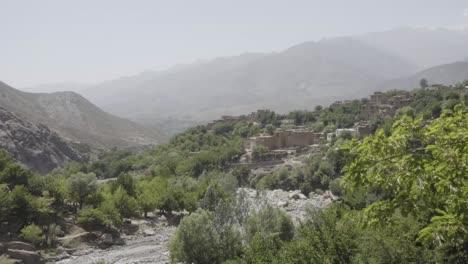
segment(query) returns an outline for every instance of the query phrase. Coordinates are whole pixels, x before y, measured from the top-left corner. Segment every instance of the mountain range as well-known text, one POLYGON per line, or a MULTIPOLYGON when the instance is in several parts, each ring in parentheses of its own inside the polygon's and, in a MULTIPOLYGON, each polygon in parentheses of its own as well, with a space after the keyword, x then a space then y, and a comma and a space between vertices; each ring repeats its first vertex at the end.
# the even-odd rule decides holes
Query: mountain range
POLYGON ((364 96, 375 90, 392 88, 407 89, 416 87, 421 75, 433 82, 454 82, 463 80, 465 70, 460 68, 461 74, 457 69, 461 67, 460 62, 451 68, 450 64, 468 57, 468 32, 445 29, 400 28, 388 31, 371 33, 362 35, 331 38, 299 44, 279 52, 269 53, 246 53, 238 56, 226 57, 175 67, 165 71, 147 71, 137 75, 108 81, 94 85, 69 84, 50 86, 42 86, 42 90, 73 89, 107 112, 170 132, 174 132, 194 124, 217 118, 222 115, 245 113, 261 108, 268 108, 282 112, 295 109, 311 108, 319 104, 327 104, 333 101, 364 96), (447 69, 444 78, 432 77, 437 73, 437 69, 447 69))
POLYGON ((408 76, 390 81, 382 85, 381 89, 386 90, 393 89, 397 89, 400 87, 411 88, 415 88, 420 86, 420 79, 426 79, 429 84, 444 84, 449 85, 457 83, 464 80, 468 80, 468 61, 459 61, 457 62, 451 63, 435 66, 408 76))
POLYGON ((365 95, 383 81, 402 76, 415 70, 410 64, 395 56, 351 38, 337 38, 316 42, 308 42, 297 45, 281 52, 268 54, 245 54, 233 57, 220 58, 210 61, 187 66, 183 68, 162 73, 158 72, 151 75, 147 73, 143 75, 105 83, 80 91, 84 96, 111 113, 135 120, 154 120, 172 118, 194 120, 207 120, 216 118, 224 114, 245 113, 260 108, 269 108, 278 111, 286 111, 291 109, 312 107, 317 104, 325 104, 339 98, 354 96, 358 94, 365 95))

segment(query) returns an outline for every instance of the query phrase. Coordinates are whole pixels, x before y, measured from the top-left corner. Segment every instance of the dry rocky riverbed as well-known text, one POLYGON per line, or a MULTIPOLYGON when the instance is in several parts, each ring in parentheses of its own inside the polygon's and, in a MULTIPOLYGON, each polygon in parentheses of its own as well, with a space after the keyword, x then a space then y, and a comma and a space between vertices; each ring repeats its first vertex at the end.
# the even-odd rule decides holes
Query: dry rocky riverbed
POLYGON ((142 219, 136 219, 132 220, 132 224, 138 227, 138 231, 131 235, 121 235, 124 245, 114 246, 104 249, 86 248, 73 252, 69 255, 61 256, 64 258, 58 261, 52 260, 47 263, 70 264, 68 263, 91 264, 102 262, 107 264, 112 263, 120 264, 143 263, 169 263, 169 241, 177 227, 168 225, 164 217, 146 220, 142 219))
MULTIPOLYGON (((110 263, 121 264, 154 263, 158 264, 170 262, 169 249, 169 244, 170 240, 174 234, 176 227, 168 224, 164 217, 147 220, 137 219, 132 220, 132 225, 138 226, 138 231, 131 235, 122 235, 121 238, 125 241, 124 245, 110 247, 106 249, 84 248, 61 256, 62 260, 52 260, 47 263, 69 264, 73 263, 82 264, 93 264, 102 261, 107 264, 110 263)), ((273 205, 283 208, 292 218, 295 223, 297 223, 304 219, 308 208, 323 208, 329 205, 333 198, 331 194, 327 193, 323 195, 319 195, 312 193, 307 197, 298 191, 288 191, 276 190, 260 192, 250 189, 243 189, 252 200, 262 199, 273 205)))

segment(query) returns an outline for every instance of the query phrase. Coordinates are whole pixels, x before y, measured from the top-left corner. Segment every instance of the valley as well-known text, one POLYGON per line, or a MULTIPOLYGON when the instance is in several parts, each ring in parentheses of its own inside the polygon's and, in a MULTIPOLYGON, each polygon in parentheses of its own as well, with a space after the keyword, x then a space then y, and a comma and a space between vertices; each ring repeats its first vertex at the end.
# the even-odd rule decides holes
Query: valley
POLYGON ((120 1, 0 0, 0 264, 186 264, 401 264, 468 264, 468 7, 466 1, 309 1, 244 1, 120 1))
MULTIPOLYGON (((386 200, 378 188, 356 192, 341 183, 359 175, 345 172, 359 167, 349 167, 353 160, 353 151, 363 151, 352 144, 364 145, 381 138, 395 140, 397 123, 425 122, 434 128, 455 110, 458 114, 453 116, 459 124, 450 129, 466 130, 466 111, 463 105, 468 95, 466 81, 453 86, 436 85, 424 87, 411 91, 376 92, 365 98, 335 102, 325 107, 317 107, 312 111, 293 111, 283 115, 264 109, 245 115, 227 116, 204 125, 193 127, 173 137, 169 143, 143 149, 114 150, 101 153, 96 161, 76 163, 66 163, 43 178, 13 164, 5 153, 0 160, 3 167, 0 179, 2 188, 13 189, 2 193, 1 200, 8 202, 2 210, 3 230, 17 230, 12 237, 1 236, 0 241, 26 239, 37 251, 43 262, 53 263, 168 263, 176 260, 199 259, 203 264, 232 254, 245 260, 271 256, 267 248, 252 251, 238 247, 244 242, 255 248, 259 234, 264 234, 264 242, 279 238, 284 244, 275 254, 280 262, 289 261, 289 247, 297 250, 299 240, 293 234, 324 228, 335 221, 345 221, 334 214, 360 214, 362 209, 386 200), (218 247, 216 245, 227 245, 226 251, 213 251, 206 256, 198 253, 218 247), (18 207, 16 197, 23 197, 26 206, 18 207), (40 223, 40 227, 34 224, 23 227, 29 221, 40 223), (319 221, 315 228, 310 221, 319 221), (270 238, 271 234, 278 234, 278 238, 270 238), (52 210, 45 210, 44 206, 51 206, 52 210), (14 214, 3 214, 11 209, 14 214), (42 182, 38 187, 34 182, 42 182), (35 188, 43 188, 40 193, 35 188)), ((352 231, 341 232, 332 228, 333 236, 345 236, 352 232, 364 239, 381 239, 382 233, 369 233, 358 225, 353 224, 352 231)), ((405 240, 405 249, 421 251, 425 261, 435 250, 410 246, 411 240, 405 240)), ((6 252, 27 262, 27 257, 20 255, 6 243, 6 252)), ((466 140, 465 134, 456 132, 457 140, 466 140)), ((414 219, 403 219, 396 215, 396 220, 414 223, 414 219)), ((385 238, 397 240, 398 232, 385 238)), ((354 248, 365 253, 367 246, 354 248)), ((401 255, 406 262, 412 255, 401 255)), ((411 229, 412 234, 416 235, 417 229, 411 229)), ((462 155, 460 165, 465 166, 462 155)))

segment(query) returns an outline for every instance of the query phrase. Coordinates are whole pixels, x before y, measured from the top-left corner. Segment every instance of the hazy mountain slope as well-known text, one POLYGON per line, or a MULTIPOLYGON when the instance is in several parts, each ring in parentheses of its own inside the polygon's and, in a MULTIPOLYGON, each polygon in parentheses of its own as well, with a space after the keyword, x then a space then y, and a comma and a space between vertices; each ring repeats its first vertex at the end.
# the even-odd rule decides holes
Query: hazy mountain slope
POLYGON ((453 84, 468 79, 468 60, 463 62, 458 62, 436 66, 406 77, 390 81, 381 86, 381 89, 409 89, 416 88, 420 86, 420 80, 424 78, 428 81, 429 84, 444 84, 448 85, 453 84))
POLYGON ((37 94, 22 92, 0 82, 0 106, 12 112, 17 114, 26 120, 36 123, 43 123, 59 133, 62 136, 69 139, 89 144, 95 147, 128 146, 157 143, 162 140, 159 132, 141 126, 135 123, 112 115, 105 112, 78 94, 71 92, 61 92, 49 94, 37 94))
POLYGON ((42 84, 35 86, 17 88, 20 90, 25 92, 38 93, 38 92, 43 93, 50 93, 64 91, 71 91, 78 92, 78 93, 82 90, 87 88, 90 84, 78 83, 69 82, 66 82, 62 83, 50 83, 42 84))
POLYGON ((416 66, 421 70, 438 65, 449 63, 456 61, 462 60, 468 57, 468 32, 445 29, 406 28, 401 28, 383 32, 370 33, 360 36, 356 36, 356 38, 372 46, 392 53, 408 61, 416 66))
POLYGON ((350 38, 336 38, 317 42, 307 42, 278 53, 264 54, 245 54, 240 56, 223 58, 188 66, 175 70, 155 74, 150 78, 142 79, 138 77, 112 82, 118 88, 114 90, 106 84, 106 93, 98 92, 104 85, 98 85, 83 91, 84 96, 111 113, 133 119, 159 120, 169 117, 198 120, 205 120, 218 117, 223 114, 233 114, 244 113, 264 107, 282 111, 298 108, 310 107, 318 103, 324 104, 337 98, 360 94, 365 95, 380 82, 407 74, 413 70, 409 64, 394 56, 350 38))
POLYGON ((4 108, 0 107, 0 149, 6 150, 13 159, 40 173, 46 173, 57 167, 62 165, 67 162, 72 161, 86 161, 87 155, 78 151, 76 147, 69 142, 65 141, 57 134, 44 125, 36 125, 20 118, 4 108))

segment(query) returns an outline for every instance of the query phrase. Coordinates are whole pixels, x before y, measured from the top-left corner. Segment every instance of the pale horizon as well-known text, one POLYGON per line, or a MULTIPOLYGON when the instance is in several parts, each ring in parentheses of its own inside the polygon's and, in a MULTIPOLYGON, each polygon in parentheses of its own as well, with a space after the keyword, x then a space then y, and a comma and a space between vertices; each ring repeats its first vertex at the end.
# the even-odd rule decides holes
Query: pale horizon
POLYGON ((325 38, 340 36, 359 35, 372 32, 386 31, 402 27, 459 28, 468 23, 468 4, 463 1, 453 1, 449 3, 437 1, 390 1, 376 3, 364 0, 349 2, 294 1, 286 3, 278 1, 238 1, 231 3, 216 1, 198 1, 194 3, 151 1, 128 2, 124 1, 83 1, 73 3, 57 1, 3 1, 0 13, 0 33, 8 40, 0 42, 0 70, 2 74, 0 80, 16 88, 24 88, 53 83, 66 83, 93 84, 137 74, 147 70, 160 71, 181 64, 189 64, 199 61, 248 53, 263 53, 276 52, 307 41, 315 41, 325 38))

